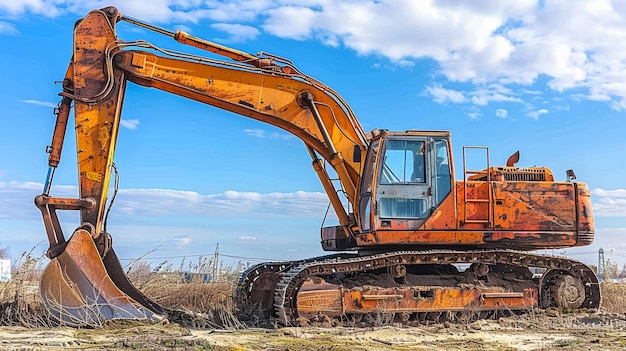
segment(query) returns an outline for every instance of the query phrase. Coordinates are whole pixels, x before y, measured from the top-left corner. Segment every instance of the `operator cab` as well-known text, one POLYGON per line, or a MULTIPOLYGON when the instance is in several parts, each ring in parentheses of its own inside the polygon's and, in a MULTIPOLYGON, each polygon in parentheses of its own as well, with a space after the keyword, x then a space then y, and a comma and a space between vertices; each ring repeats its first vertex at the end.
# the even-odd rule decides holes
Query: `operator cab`
POLYGON ((372 138, 367 156, 365 161, 359 208, 360 227, 363 232, 388 229, 399 230, 418 230, 422 225, 451 192, 453 177, 451 163, 450 132, 417 131, 397 132, 382 131, 372 138))
MULTIPOLYGON (((365 160, 359 195, 359 201, 355 210, 360 230, 358 234, 361 238, 374 238, 370 245, 379 245, 376 233, 399 233, 393 241, 395 245, 410 244, 412 239, 402 233, 424 229, 424 225, 444 202, 449 197, 455 195, 452 191, 454 179, 450 139, 450 131, 422 131, 390 132, 382 130, 373 130, 369 136, 370 143, 365 160)), ((322 227, 321 240, 322 248, 326 251, 339 251, 357 249, 358 243, 346 235, 341 226, 322 227)), ((371 239, 361 239, 367 242, 371 239)))

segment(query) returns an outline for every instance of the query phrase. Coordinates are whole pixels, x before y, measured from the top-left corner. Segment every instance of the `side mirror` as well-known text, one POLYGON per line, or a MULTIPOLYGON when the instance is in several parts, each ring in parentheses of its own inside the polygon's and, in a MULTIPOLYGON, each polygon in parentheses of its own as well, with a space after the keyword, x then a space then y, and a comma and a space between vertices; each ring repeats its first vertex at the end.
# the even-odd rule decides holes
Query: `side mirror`
POLYGON ((573 170, 572 169, 568 169, 567 171, 566 169, 566 181, 569 182, 570 182, 576 179, 576 176, 573 170))

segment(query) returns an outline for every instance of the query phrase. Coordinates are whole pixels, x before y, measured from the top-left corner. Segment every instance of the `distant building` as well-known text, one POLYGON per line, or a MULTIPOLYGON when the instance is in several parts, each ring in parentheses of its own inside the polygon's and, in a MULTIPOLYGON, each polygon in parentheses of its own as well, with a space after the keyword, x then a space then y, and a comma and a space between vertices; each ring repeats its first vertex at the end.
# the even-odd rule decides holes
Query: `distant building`
POLYGON ((0 259, 0 282, 6 282, 10 281, 11 277, 11 264, 10 259, 0 259))

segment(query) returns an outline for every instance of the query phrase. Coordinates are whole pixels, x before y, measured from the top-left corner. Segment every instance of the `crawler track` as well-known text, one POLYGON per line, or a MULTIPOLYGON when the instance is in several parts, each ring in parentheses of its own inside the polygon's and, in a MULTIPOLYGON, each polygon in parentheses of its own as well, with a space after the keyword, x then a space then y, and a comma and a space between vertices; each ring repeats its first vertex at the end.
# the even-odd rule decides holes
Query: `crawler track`
MULTIPOLYGON (((515 301, 519 304, 542 307, 554 306, 562 309, 598 308, 600 304, 600 293, 597 279, 589 267, 575 260, 506 250, 483 251, 401 251, 363 256, 344 254, 325 256, 302 261, 263 263, 250 268, 242 275, 237 290, 237 302, 239 306, 251 303, 260 304, 283 325, 297 325, 301 313, 298 309, 298 293, 305 282, 315 279, 339 286, 335 294, 339 294, 341 301, 332 307, 336 310, 330 313, 322 308, 318 313, 333 316, 360 313, 361 303, 368 299, 384 300, 395 299, 398 312, 408 315, 424 312, 438 312, 457 311, 471 306, 434 307, 425 309, 412 300, 422 299, 423 289, 405 279, 404 270, 415 271, 425 267, 446 267, 457 264, 471 264, 480 265, 476 274, 484 276, 492 289, 475 288, 480 294, 480 300, 492 299, 497 302, 492 306, 486 304, 478 307, 485 312, 511 308, 499 301, 515 301), (373 287, 379 295, 365 295, 368 287, 359 285, 359 278, 367 274, 381 277, 395 275, 395 284, 373 287), (528 270, 529 266, 546 270, 540 278, 533 278, 528 270), (508 287, 498 286, 499 281, 507 281, 508 287), (501 289, 502 293, 493 293, 496 288, 501 289), (352 306, 348 296, 356 301, 352 306), (492 272, 480 272, 481 268, 492 272), (348 290, 353 295, 346 295, 348 290)), ((458 292, 468 291, 463 283, 456 287, 450 287, 450 276, 456 279, 463 275, 458 272, 453 276, 441 274, 440 284, 432 284, 432 274, 427 291, 443 290, 453 288, 458 292)), ((423 282, 426 275, 419 275, 413 281, 423 282)))

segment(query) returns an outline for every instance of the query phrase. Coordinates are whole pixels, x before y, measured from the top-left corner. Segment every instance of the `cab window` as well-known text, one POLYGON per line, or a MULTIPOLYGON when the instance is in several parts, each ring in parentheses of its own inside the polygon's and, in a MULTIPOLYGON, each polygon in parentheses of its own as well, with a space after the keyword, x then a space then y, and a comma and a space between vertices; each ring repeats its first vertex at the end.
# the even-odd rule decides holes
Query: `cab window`
POLYGON ((452 184, 449 155, 448 150, 448 143, 444 140, 435 141, 436 157, 436 201, 437 205, 441 203, 446 196, 450 193, 452 184))
POLYGON ((389 140, 386 146, 385 156, 381 176, 380 184, 415 183, 426 183, 425 158, 425 141, 401 140, 389 140))

